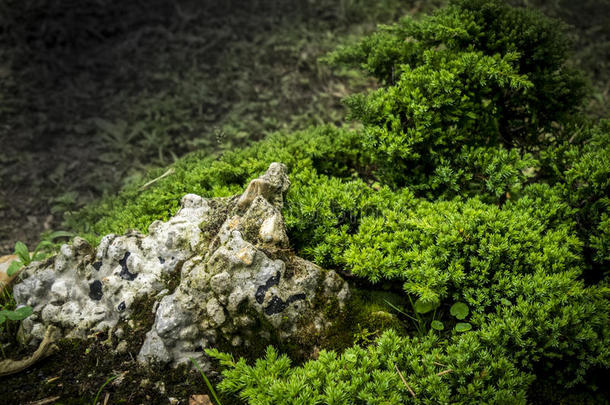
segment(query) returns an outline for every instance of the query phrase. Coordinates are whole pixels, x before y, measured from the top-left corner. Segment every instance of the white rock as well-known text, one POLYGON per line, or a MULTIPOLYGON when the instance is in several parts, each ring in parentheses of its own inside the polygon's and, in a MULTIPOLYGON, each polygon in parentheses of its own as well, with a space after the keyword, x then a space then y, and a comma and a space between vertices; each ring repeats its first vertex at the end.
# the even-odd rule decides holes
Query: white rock
MULTIPOLYGON (((190 357, 197 358, 203 368, 210 367, 202 350, 221 340, 235 346, 248 346, 253 339, 267 341, 273 336, 288 340, 300 339, 299 327, 313 329, 323 334, 329 323, 324 317, 323 308, 330 298, 342 307, 349 296, 348 284, 337 275, 289 253, 289 243, 281 212, 284 195, 290 185, 284 164, 273 163, 264 175, 252 181, 240 197, 207 199, 190 193, 182 198, 180 211, 166 222, 156 221, 150 224, 148 236, 133 231, 121 236, 112 234, 104 237, 95 251, 82 239, 76 237, 72 245, 64 245, 52 262, 45 267, 39 263, 24 269, 25 279, 13 288, 16 303, 32 305, 35 313, 23 322, 23 332, 34 340, 40 340, 48 324, 62 325, 66 337, 87 337, 93 332, 117 327, 122 320, 132 329, 137 328, 132 316, 135 310, 142 314, 142 308, 133 308, 137 303, 154 301, 145 311, 153 310, 154 321, 138 354, 138 362, 170 363, 175 366, 189 362, 190 357)), ((126 341, 122 339, 115 351, 126 350, 126 341)), ((121 340, 125 331, 119 326, 115 333, 121 340)), ((296 341, 305 346, 312 342, 296 341)))

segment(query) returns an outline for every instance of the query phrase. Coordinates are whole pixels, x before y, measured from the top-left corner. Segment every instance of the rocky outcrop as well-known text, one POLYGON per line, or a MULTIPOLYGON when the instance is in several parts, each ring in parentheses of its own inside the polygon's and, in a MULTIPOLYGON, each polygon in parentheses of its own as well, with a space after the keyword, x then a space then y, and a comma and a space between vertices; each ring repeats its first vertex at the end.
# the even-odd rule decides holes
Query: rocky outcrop
POLYGON ((285 166, 274 162, 262 177, 252 181, 242 195, 229 198, 206 199, 192 194, 184 197, 179 212, 167 222, 157 221, 150 226, 148 236, 134 231, 122 236, 112 235, 105 236, 95 252, 83 239, 75 238, 72 245, 64 245, 58 255, 43 263, 37 263, 25 269, 26 278, 13 288, 17 304, 33 306, 34 314, 22 323, 23 334, 35 341, 42 339, 47 326, 53 324, 67 337, 85 337, 95 332, 110 329, 133 317, 144 300, 153 301, 154 322, 147 334, 138 356, 138 361, 179 364, 188 361, 189 357, 203 359, 203 348, 235 346, 247 349, 250 345, 275 339, 300 343, 312 334, 323 335, 331 325, 323 308, 343 306, 349 295, 348 285, 335 272, 325 270, 292 254, 281 211, 284 196, 289 186, 285 166))

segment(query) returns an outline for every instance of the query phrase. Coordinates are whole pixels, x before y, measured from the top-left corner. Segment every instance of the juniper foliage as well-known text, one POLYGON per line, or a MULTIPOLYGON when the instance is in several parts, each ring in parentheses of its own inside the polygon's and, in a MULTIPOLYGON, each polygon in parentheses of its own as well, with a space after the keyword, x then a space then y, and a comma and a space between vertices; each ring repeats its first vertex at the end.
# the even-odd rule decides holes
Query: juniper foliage
POLYGON ((408 18, 328 57, 335 63, 357 63, 380 81, 380 89, 348 99, 352 117, 364 122, 363 132, 327 126, 290 134, 276 134, 249 147, 213 158, 195 154, 176 162, 173 173, 145 189, 133 187, 69 218, 72 225, 94 238, 135 227, 143 230, 153 221, 173 214, 182 195, 225 196, 240 192, 249 180, 261 174, 273 160, 287 164, 292 182, 283 213, 295 251, 323 266, 338 269, 368 282, 371 288, 398 290, 406 299, 431 305, 444 325, 455 325, 449 309, 456 301, 468 304, 471 330, 462 332, 451 327, 422 334, 387 329, 373 345, 355 345, 340 354, 328 347, 315 359, 296 365, 272 346, 255 364, 212 349, 207 352, 223 367, 220 389, 253 404, 526 403, 533 380, 548 380, 567 388, 594 384, 593 374, 610 369, 610 288, 606 270, 610 256, 610 123, 590 123, 575 116, 583 89, 579 74, 565 68, 566 44, 560 24, 528 10, 511 8, 495 0, 456 1, 432 16, 417 21, 408 18))
MULTIPOLYGON (((459 152, 468 153, 463 147, 518 147, 521 152, 555 142, 548 135, 554 123, 564 120, 577 109, 584 94, 584 84, 580 74, 564 66, 568 42, 563 33, 564 27, 560 22, 547 19, 540 14, 529 10, 512 8, 499 1, 476 0, 472 1, 458 1, 430 16, 418 21, 406 16, 399 24, 383 27, 380 32, 364 39, 357 45, 341 48, 327 59, 333 63, 360 66, 380 80, 383 85, 378 91, 351 96, 347 101, 352 117, 364 122, 366 143, 369 149, 387 160, 387 177, 402 185, 423 184, 436 169, 444 173, 459 152)), ((457 161, 452 170, 458 172, 461 165, 457 161)))

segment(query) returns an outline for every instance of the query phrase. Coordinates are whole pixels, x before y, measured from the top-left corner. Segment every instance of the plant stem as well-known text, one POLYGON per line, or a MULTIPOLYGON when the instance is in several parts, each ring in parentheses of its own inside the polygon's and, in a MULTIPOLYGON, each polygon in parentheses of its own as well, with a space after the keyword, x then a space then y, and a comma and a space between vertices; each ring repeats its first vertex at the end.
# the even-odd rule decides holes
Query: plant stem
POLYGON ((105 383, 100 387, 92 404, 93 405, 97 405, 98 400, 101 393, 104 387, 109 383, 118 377, 118 374, 107 379, 105 383))
POLYGON ((196 360, 192 358, 189 358, 191 361, 195 366, 202 376, 209 390, 217 404, 218 405, 222 405, 222 404, 217 395, 212 385, 206 375, 204 374, 196 360))

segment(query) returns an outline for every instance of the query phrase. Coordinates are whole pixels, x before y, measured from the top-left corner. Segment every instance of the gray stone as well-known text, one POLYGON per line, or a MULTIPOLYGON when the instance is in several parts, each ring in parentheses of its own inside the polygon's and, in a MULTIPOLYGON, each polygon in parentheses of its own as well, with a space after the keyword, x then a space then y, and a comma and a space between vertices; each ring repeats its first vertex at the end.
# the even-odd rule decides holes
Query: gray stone
MULTIPOLYGON (((33 264, 24 270, 26 278, 13 288, 16 302, 33 306, 34 314, 22 323, 23 332, 34 342, 41 339, 46 326, 51 323, 61 327, 64 337, 85 337, 108 328, 117 328, 119 338, 128 339, 127 327, 133 330, 138 324, 132 319, 138 302, 148 301, 155 320, 138 354, 138 361, 177 364, 187 363, 192 356, 205 368, 210 367, 202 350, 221 342, 236 347, 277 339, 307 344, 307 334, 322 334, 332 325, 322 309, 330 303, 341 308, 349 297, 348 284, 333 271, 328 271, 296 256, 289 250, 289 242, 281 212, 284 196, 290 184, 283 164, 273 163, 264 175, 252 181, 242 195, 231 198, 206 199, 190 194, 183 198, 179 212, 166 222, 156 221, 150 225, 148 236, 132 231, 123 236, 106 235, 95 251, 82 239, 76 237, 72 244, 62 246, 60 253, 50 262, 33 264), (179 278, 177 286, 171 291, 168 279, 179 278)), ((125 350, 124 339, 115 350, 125 350)))

